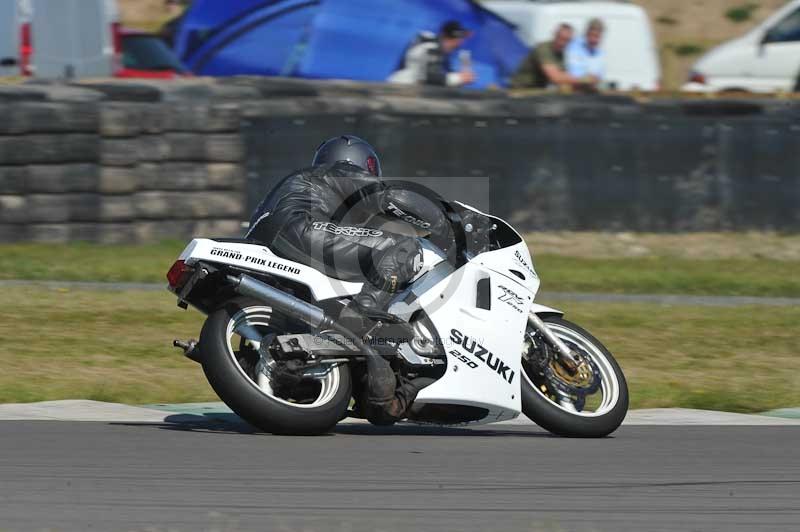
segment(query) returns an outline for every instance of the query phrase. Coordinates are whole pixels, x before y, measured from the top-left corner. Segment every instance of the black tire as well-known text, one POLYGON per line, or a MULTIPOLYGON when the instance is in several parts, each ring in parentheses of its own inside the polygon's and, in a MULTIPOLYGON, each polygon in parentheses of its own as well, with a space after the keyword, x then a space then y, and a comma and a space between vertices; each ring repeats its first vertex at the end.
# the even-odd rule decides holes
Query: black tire
POLYGON ((527 375, 521 378, 521 393, 523 413, 537 424, 554 434, 565 437, 592 438, 604 437, 615 431, 621 424, 627 414, 629 399, 627 384, 623 373, 613 356, 606 347, 587 331, 575 324, 559 317, 546 317, 542 321, 569 329, 581 336, 601 351, 615 374, 619 388, 618 400, 609 411, 597 417, 588 417, 572 414, 558 406, 536 390, 527 375))
MULTIPOLYGON (((294 407, 267 396, 245 372, 229 351, 226 335, 228 323, 240 310, 253 307, 264 307, 264 304, 249 298, 237 298, 227 302, 209 315, 202 329, 200 343, 203 369, 210 384, 219 397, 238 415, 249 423, 266 432, 291 435, 319 435, 329 432, 344 415, 351 399, 352 387, 349 367, 345 365, 339 367, 339 386, 331 400, 317 407, 305 408, 294 407)), ((274 323, 276 329, 281 330, 280 324, 274 323)), ((279 332, 300 332, 282 330, 279 332)))

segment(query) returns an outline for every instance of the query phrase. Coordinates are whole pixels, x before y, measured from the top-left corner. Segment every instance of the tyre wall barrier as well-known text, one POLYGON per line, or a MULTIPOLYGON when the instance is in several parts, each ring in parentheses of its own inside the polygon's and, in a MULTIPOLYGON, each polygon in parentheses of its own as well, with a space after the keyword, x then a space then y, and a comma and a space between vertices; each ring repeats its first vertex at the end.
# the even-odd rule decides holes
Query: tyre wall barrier
POLYGON ((240 129, 239 104, 229 102, 223 93, 215 95, 189 84, 178 97, 172 94, 173 87, 160 88, 157 84, 100 82, 82 85, 29 85, 0 87, 0 112, 5 118, 0 124, 0 241, 29 241, 62 242, 81 240, 111 243, 142 242, 185 238, 197 234, 228 236, 240 234, 244 208, 243 144, 240 129))
POLYGON ((0 86, 0 240, 132 242, 195 236, 239 236, 241 225, 269 187, 291 171, 308 164, 317 145, 327 137, 349 132, 370 140, 381 153, 385 175, 427 183, 443 196, 475 204, 509 220, 523 230, 702 231, 727 230, 765 230, 796 231, 800 228, 800 101, 785 99, 664 100, 639 101, 627 96, 483 93, 447 89, 259 78, 233 78, 176 82, 100 81, 76 84, 0 86))

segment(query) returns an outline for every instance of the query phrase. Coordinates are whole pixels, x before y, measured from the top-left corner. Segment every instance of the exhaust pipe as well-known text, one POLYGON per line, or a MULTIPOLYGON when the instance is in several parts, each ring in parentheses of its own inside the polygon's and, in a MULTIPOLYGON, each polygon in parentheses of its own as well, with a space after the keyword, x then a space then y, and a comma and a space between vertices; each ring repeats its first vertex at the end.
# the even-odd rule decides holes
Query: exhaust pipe
POLYGON ((226 277, 233 285, 237 293, 255 298, 266 302, 282 311, 291 317, 299 320, 317 329, 333 327, 333 320, 326 316, 323 310, 300 299, 276 289, 269 285, 246 275, 242 275, 237 277, 231 276, 226 277))
POLYGON ((227 279, 232 283, 236 292, 265 302, 278 309, 290 317, 297 319, 318 330, 329 329, 337 331, 353 342, 355 346, 367 356, 368 366, 370 365, 370 359, 379 359, 382 363, 386 361, 352 331, 337 322, 325 314, 324 310, 289 294, 283 292, 267 284, 252 277, 243 274, 237 277, 228 275, 227 279))

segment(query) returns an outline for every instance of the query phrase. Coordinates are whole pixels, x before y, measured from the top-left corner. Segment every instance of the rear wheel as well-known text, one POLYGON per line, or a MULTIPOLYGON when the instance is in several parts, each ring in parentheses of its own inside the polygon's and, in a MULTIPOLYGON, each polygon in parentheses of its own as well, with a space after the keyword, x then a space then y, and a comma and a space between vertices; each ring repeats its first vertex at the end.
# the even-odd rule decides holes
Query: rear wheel
POLYGON ((523 412, 533 421, 554 434, 570 437, 603 437, 615 431, 623 421, 628 409, 628 391, 626 381, 621 369, 608 349, 587 331, 577 325, 559 317, 548 317, 543 319, 548 328, 585 361, 587 371, 579 375, 570 375, 555 359, 555 351, 530 324, 523 350, 522 398, 523 412))
POLYGON ((351 396, 351 381, 349 368, 345 365, 333 365, 303 376, 300 380, 289 385, 274 378, 275 362, 267 349, 260 349, 261 343, 271 342, 269 335, 305 332, 301 326, 289 324, 283 317, 272 313, 272 308, 250 298, 235 298, 210 314, 203 327, 200 340, 203 368, 209 383, 222 400, 241 417, 261 430, 279 434, 314 435, 329 432, 346 412, 351 396))

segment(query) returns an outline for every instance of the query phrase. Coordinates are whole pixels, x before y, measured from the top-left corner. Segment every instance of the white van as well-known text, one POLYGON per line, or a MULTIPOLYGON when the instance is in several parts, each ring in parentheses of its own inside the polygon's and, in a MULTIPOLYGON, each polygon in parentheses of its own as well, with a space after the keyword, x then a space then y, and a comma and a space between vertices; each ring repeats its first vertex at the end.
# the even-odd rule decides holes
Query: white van
POLYGON ((120 53, 119 16, 115 0, 0 0, 0 75, 20 75, 40 78, 85 77, 104 77, 111 76, 120 53))
POLYGON ((689 91, 699 91, 704 92, 741 90, 755 92, 792 91, 800 69, 800 0, 795 0, 790 2, 760 25, 743 36, 718 46, 700 58, 689 74, 689 82, 682 89, 689 91))
POLYGON ((651 91, 660 89, 661 71, 656 43, 646 11, 637 5, 611 1, 549 0, 487 0, 483 5, 515 25, 518 36, 529 46, 533 47, 540 43, 552 40, 556 27, 562 23, 568 23, 574 27, 577 34, 582 34, 591 18, 600 18, 606 27, 602 48, 606 51, 607 63, 607 82, 619 90, 640 90, 651 91))

